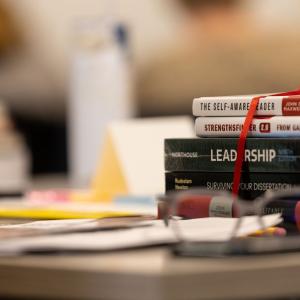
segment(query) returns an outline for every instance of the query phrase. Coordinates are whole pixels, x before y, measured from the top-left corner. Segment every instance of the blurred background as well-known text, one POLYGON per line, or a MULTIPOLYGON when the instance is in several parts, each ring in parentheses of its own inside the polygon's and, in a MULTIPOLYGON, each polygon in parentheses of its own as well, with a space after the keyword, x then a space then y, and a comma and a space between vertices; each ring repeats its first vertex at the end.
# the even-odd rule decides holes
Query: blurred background
POLYGON ((0 100, 0 178, 6 178, 11 173, 11 187, 23 185, 22 179, 28 173, 35 175, 46 173, 69 173, 79 182, 88 182, 105 134, 104 129, 108 121, 122 118, 191 114, 192 98, 202 96, 264 93, 289 90, 300 86, 299 40, 300 20, 300 2, 295 0, 85 0, 1 0, 0 5, 0 100))

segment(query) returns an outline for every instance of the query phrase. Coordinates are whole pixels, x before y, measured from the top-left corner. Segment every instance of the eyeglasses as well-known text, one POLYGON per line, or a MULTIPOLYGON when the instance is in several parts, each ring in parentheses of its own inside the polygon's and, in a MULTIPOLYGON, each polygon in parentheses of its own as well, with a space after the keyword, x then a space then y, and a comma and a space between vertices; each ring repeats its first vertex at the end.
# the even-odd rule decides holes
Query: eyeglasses
POLYGON ((164 221, 166 225, 172 228, 179 242, 173 250, 176 254, 192 256, 212 256, 246 254, 251 254, 300 250, 300 240, 297 234, 300 230, 300 189, 297 188, 287 192, 269 191, 262 196, 254 200, 243 200, 225 191, 215 192, 203 189, 191 189, 180 192, 171 192, 159 198, 159 215, 164 221), (265 221, 265 215, 273 214, 280 213, 283 221, 280 225, 283 229, 279 232, 284 233, 288 229, 289 235, 284 238, 272 235, 261 238, 253 238, 249 237, 245 238, 243 222, 246 222, 248 227, 256 228, 268 235, 269 231, 267 229, 268 225, 265 221), (215 234, 211 227, 208 231, 207 241, 205 239, 205 227, 200 232, 199 227, 193 225, 205 217, 234 218, 229 229, 224 231, 227 235, 223 241, 214 241, 209 234, 215 234), (293 232, 293 237, 289 234, 293 232), (248 222, 252 222, 249 226, 248 222))

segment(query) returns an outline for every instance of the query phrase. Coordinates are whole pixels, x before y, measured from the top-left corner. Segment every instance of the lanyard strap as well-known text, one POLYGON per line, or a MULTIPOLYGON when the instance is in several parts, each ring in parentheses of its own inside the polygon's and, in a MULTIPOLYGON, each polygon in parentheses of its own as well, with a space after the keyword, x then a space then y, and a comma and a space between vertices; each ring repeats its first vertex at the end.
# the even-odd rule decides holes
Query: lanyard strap
MULTIPOLYGON (((237 152, 237 156, 234 168, 233 183, 233 185, 232 192, 234 196, 237 196, 239 191, 240 182, 243 162, 244 162, 245 149, 245 145, 246 141, 252 121, 256 111, 257 105, 259 104, 259 100, 266 97, 267 96, 257 96, 252 99, 252 100, 244 122, 242 130, 238 141, 237 152)), ((287 92, 268 95, 271 96, 285 96, 300 95, 300 89, 296 90, 295 90, 287 92)))

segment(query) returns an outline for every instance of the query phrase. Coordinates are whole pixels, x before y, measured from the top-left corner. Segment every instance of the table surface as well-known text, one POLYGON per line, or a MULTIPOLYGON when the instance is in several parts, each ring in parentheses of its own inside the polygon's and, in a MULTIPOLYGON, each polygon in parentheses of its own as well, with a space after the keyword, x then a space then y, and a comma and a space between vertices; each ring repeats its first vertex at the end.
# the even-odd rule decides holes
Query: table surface
POLYGON ((300 253, 296 253, 227 258, 182 258, 174 257, 166 246, 153 248, 110 252, 105 253, 44 255, 30 255, 15 257, 0 257, 0 299, 4 297, 35 299, 66 299, 141 300, 164 300, 225 299, 245 299, 284 298, 300 296, 300 253))
POLYGON ((202 259, 178 258, 171 255, 167 248, 159 248, 145 249, 96 254, 22 256, 18 257, 0 257, 0 295, 4 296, 17 297, 57 299, 121 299, 126 300, 147 299, 239 299, 292 297, 300 294, 300 253, 251 257, 202 259))

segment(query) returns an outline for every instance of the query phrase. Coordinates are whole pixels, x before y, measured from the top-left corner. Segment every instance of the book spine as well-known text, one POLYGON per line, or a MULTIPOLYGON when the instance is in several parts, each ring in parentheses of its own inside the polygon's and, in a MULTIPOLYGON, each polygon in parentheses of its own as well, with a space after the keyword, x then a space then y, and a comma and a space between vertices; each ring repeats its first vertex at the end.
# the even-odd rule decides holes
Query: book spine
MULTIPOLYGON (((233 202, 229 199, 225 201, 220 201, 220 197, 210 197, 212 198, 198 196, 193 194, 193 196, 184 198, 178 206, 172 212, 167 210, 167 204, 161 201, 158 206, 158 218, 162 219, 168 216, 172 213, 184 218, 193 218, 216 217, 239 217, 238 211, 234 209, 233 202), (218 204, 214 206, 214 202, 218 204), (219 208, 216 210, 215 208, 219 208)), ((296 224, 299 231, 300 229, 300 201, 286 199, 282 200, 277 200, 269 202, 262 210, 262 215, 275 214, 280 213, 283 219, 285 225, 290 224, 296 224)))
MULTIPOLYGON (((164 144, 165 166, 165 171, 189 171, 212 172, 233 172, 237 154, 237 148, 238 138, 195 138, 193 139, 166 139, 164 144)), ((247 172, 275 172, 286 173, 291 172, 296 173, 300 172, 300 138, 271 138, 267 139, 255 138, 247 139, 245 150, 244 162, 242 171, 247 172)))
MULTIPOLYGON (((248 137, 300 137, 300 116, 289 116, 285 117, 281 116, 273 116, 275 117, 254 118, 250 127, 248 137)), ((243 117, 197 117, 195 125, 196 135, 202 137, 239 137, 242 129, 245 118, 243 117)))
MULTIPOLYGON (((250 106, 251 101, 254 96, 230 96, 226 97, 205 97, 197 98, 193 100, 193 116, 246 116, 250 106)), ((256 115, 259 116, 272 116, 276 115, 281 116, 293 116, 300 115, 300 96, 291 96, 287 97, 277 96, 268 96, 264 98, 261 98, 257 106, 256 115)))
POLYGON ((189 219, 192 218, 220 217, 239 217, 239 213, 234 204, 234 200, 231 198, 225 199, 219 196, 211 197, 204 195, 191 195, 184 198, 183 197, 176 207, 170 208, 167 204, 166 200, 162 200, 158 202, 158 218, 163 219, 167 216, 175 215, 180 217, 189 219))
MULTIPOLYGON (((214 191, 225 190, 230 191, 232 190, 233 172, 228 173, 190 172, 170 172, 165 174, 165 183, 166 191, 172 191, 170 190, 178 191, 187 190, 196 187, 200 187, 214 191)), ((245 199, 254 199, 262 194, 268 189, 277 190, 289 190, 293 187, 300 184, 300 176, 295 176, 294 174, 286 173, 254 173, 244 172, 242 176, 239 189, 239 196, 245 199)))
POLYGON ((287 199, 281 200, 275 200, 268 203, 267 204, 263 209, 262 213, 265 214, 271 214, 280 213, 285 222, 294 223, 299 223, 300 225, 300 214, 299 216, 300 210, 300 201, 291 200, 287 199))

